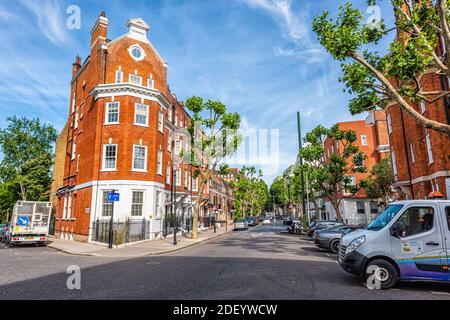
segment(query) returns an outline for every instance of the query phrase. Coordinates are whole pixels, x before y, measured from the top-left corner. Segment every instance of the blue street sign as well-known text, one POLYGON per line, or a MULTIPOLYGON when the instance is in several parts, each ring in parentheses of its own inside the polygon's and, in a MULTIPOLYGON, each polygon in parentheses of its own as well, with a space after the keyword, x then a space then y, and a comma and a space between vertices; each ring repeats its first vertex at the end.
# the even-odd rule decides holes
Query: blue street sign
POLYGON ((22 216, 18 218, 17 223, 20 226, 27 226, 29 223, 29 218, 26 216, 22 216))
POLYGON ((118 193, 109 193, 108 196, 108 201, 111 202, 118 202, 120 198, 120 194, 118 193))

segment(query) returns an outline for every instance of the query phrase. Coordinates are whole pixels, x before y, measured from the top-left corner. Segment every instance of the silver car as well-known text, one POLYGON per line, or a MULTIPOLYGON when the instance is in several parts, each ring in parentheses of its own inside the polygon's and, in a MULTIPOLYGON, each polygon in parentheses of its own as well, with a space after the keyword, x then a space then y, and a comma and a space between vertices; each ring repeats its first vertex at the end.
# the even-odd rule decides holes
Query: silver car
POLYGON ((243 219, 238 219, 234 224, 234 230, 248 230, 248 224, 247 220, 243 219))
POLYGON ((351 226, 345 225, 340 225, 327 229, 317 230, 314 235, 313 241, 317 247, 326 249, 331 251, 332 253, 337 254, 339 250, 340 240, 342 236, 356 230, 356 228, 351 226))

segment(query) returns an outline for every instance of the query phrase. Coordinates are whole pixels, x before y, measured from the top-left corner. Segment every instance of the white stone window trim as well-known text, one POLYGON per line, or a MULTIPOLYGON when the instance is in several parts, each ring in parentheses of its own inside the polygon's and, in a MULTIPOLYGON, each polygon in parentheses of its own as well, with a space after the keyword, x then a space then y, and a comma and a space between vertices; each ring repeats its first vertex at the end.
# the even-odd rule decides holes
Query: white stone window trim
POLYGON ((144 173, 148 172, 147 168, 149 167, 147 166, 148 160, 148 147, 144 145, 133 144, 133 148, 132 169, 133 172, 144 172, 144 173), (136 151, 136 147, 143 148, 144 148, 145 152, 144 159, 144 169, 136 169, 135 167, 136 151))
POLYGON ((129 54, 135 61, 139 62, 144 60, 146 56, 146 54, 143 48, 138 44, 133 44, 135 45, 131 45, 128 49, 129 54), (133 54, 133 50, 136 49, 140 51, 141 55, 139 58, 134 56, 133 54))
POLYGON ((149 119, 149 105, 148 105, 141 103, 135 103, 134 118, 134 125, 139 126, 148 127, 149 119), (144 124, 136 122, 137 112, 137 110, 138 106, 145 106, 146 108, 146 123, 144 124))
POLYGON ((103 145, 102 164, 102 172, 113 172, 117 171, 117 167, 118 151, 118 145, 116 144, 109 143, 103 145), (113 168, 105 168, 106 158, 106 150, 108 146, 114 146, 116 151, 115 154, 115 167, 113 168))
POLYGON ((118 101, 114 101, 106 103, 105 118, 104 125, 116 125, 120 124, 120 102, 118 101), (109 108, 116 103, 118 107, 118 113, 117 122, 109 122, 109 108))

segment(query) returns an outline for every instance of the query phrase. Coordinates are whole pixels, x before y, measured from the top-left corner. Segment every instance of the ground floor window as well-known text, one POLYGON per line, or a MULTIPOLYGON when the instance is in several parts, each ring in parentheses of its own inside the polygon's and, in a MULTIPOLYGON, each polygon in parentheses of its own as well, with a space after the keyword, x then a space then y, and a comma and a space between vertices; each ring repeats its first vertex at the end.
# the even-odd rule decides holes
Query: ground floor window
POLYGON ((133 191, 132 198, 132 204, 131 215, 134 216, 142 216, 143 210, 144 191, 133 191))
POLYGON ((365 207, 365 203, 362 201, 358 201, 356 202, 357 208, 357 213, 360 214, 365 214, 366 212, 365 207))
POLYGON ((370 210, 372 214, 377 214, 379 213, 378 204, 376 201, 371 201, 370 204, 370 210))
POLYGON ((110 217, 112 214, 113 207, 113 203, 108 201, 108 193, 109 195, 110 191, 103 191, 102 202, 102 216, 105 217, 110 217))

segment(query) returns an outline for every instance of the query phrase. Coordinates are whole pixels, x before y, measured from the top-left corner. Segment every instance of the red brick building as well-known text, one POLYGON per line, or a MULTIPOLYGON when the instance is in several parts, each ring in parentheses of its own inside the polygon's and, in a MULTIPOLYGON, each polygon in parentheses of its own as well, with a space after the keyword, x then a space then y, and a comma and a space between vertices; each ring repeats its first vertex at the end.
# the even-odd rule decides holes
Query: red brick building
MULTIPOLYGON (((367 179, 373 166, 388 155, 389 149, 384 111, 371 111, 366 120, 343 122, 338 123, 341 130, 351 130, 356 133, 357 139, 354 144, 368 157, 361 164, 367 169, 365 173, 355 173, 351 174, 352 184, 357 184, 362 180, 367 179)), ((341 199, 340 210, 345 223, 357 225, 364 225, 371 221, 378 213, 378 199, 369 199, 364 189, 361 189, 354 195, 347 193, 343 190, 338 194, 341 199)), ((324 142, 324 146, 327 158, 334 153, 338 153, 343 149, 343 144, 328 138, 324 142)), ((330 202, 325 199, 322 203, 322 219, 336 219, 335 210, 330 202)))
POLYGON ((107 38, 108 20, 102 12, 91 31, 90 54, 82 64, 79 56, 73 65, 71 87, 71 103, 69 109, 64 171, 64 185, 58 191, 59 200, 56 226, 57 234, 64 238, 85 241, 98 241, 98 235, 113 215, 118 224, 124 220, 130 225, 141 223, 146 239, 162 237, 165 221, 171 206, 172 185, 175 180, 174 194, 177 207, 176 212, 179 217, 192 216, 193 204, 197 196, 199 184, 190 165, 181 162, 173 169, 173 158, 190 145, 176 132, 190 125, 191 117, 167 86, 167 64, 148 39, 147 34, 151 27, 141 19, 130 19, 127 24, 129 32, 113 40, 107 38), (115 189, 120 195, 120 200, 113 205, 108 200, 108 193, 115 189))

